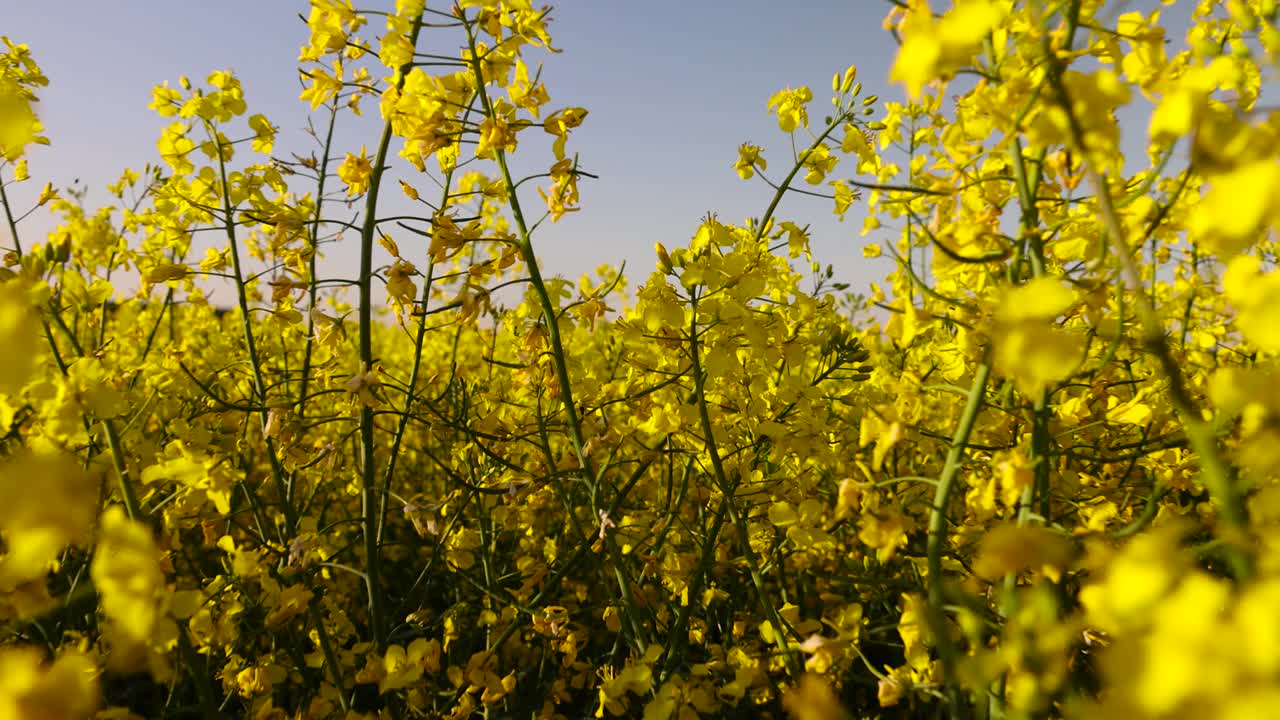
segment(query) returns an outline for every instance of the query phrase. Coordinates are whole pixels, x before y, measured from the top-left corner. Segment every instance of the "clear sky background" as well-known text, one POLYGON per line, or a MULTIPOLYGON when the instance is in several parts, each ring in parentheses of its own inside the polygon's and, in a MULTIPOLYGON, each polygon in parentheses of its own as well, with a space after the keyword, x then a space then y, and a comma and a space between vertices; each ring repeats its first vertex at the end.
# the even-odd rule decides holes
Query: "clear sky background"
MULTIPOLYGON (((790 166, 791 143, 765 108, 769 97, 784 86, 810 85, 815 95, 810 111, 816 124, 829 106, 830 76, 855 63, 867 93, 900 100, 902 91, 886 82, 897 44, 880 26, 891 4, 879 0, 564 0, 554 4, 552 36, 562 54, 531 53, 530 61, 544 61, 543 78, 552 98, 549 107, 584 106, 591 114, 569 141, 585 169, 600 176, 582 183, 582 211, 542 226, 534 241, 546 271, 575 278, 603 263, 627 262, 629 278, 641 282, 654 267, 654 242, 676 247, 686 243, 708 211, 731 223, 762 214, 774 192, 759 180, 740 181, 732 167, 740 142, 762 145, 774 180, 790 166)), ((250 112, 264 113, 280 130, 275 153, 311 153, 315 147, 303 132, 309 107, 300 100, 297 55, 306 38, 307 0, 67 0, 54 4, 17 0, 0 0, 0 33, 29 46, 51 80, 38 108, 53 146, 29 150, 33 181, 11 189, 12 195, 33 197, 46 179, 63 188, 78 179, 88 187, 90 207, 115 201, 104 189, 124 169, 158 161, 156 139, 167 122, 148 108, 153 86, 184 74, 201 83, 212 70, 232 69, 242 81, 250 112)), ((856 204, 842 224, 832 214, 832 202, 790 194, 777 215, 812 227, 814 256, 858 290, 883 277, 891 261, 863 259, 862 245, 894 238, 890 227, 862 238, 862 214, 856 204)), ((335 145, 338 156, 378 141, 377 101, 366 99, 363 121, 346 114, 335 145)), ((1135 105, 1120 115, 1126 153, 1135 171, 1144 164, 1145 110, 1135 105)), ((517 168, 543 173, 551 137, 532 131, 523 134, 517 168)), ((359 251, 349 242, 327 250, 327 275, 352 275, 359 251)), ((1181 47, 1191 2, 1165 9, 1172 52, 1181 47)), ((49 218, 37 216, 23 226, 28 246, 54 226, 49 218)), ((453 54, 458 37, 439 31, 421 48, 453 54)), ((1159 0, 1136 0, 1109 5, 1111 12, 1155 10, 1159 0)), ((411 237, 397 237, 408 259, 423 257, 411 237)), ((361 35, 373 41, 383 24, 374 17, 361 35)), ((524 203, 541 208, 543 203, 529 184, 524 203)), ((383 208, 405 202, 394 185, 383 208)), ((847 160, 831 177, 848 177, 855 169, 847 160)), ((294 188, 301 193, 314 189, 304 182, 294 188)), ((366 0, 371 8, 391 0, 366 0)), ((430 181, 414 182, 426 192, 430 181)))
MULTIPOLYGON (((591 111, 586 123, 570 138, 570 149, 580 153, 583 168, 601 176, 582 185, 582 211, 545 226, 534 240, 547 270, 575 277, 604 263, 628 262, 628 275, 638 282, 654 267, 653 244, 684 245, 708 210, 733 223, 762 213, 773 192, 758 180, 740 181, 732 167, 738 145, 747 140, 764 146, 775 178, 790 160, 790 143, 766 109, 768 96, 785 86, 810 85, 817 122, 828 107, 831 74, 857 63, 866 91, 883 93, 896 45, 880 24, 890 5, 878 0, 644 0, 566 0, 555 4, 551 34, 562 54, 542 56, 552 108, 580 104, 591 111)), ((153 85, 185 74, 200 82, 211 70, 231 68, 242 81, 250 112, 262 112, 281 129, 276 152, 310 149, 302 132, 309 106, 298 100, 297 52, 307 37, 305 0, 66 0, 55 4, 0 0, 1 33, 29 46, 51 81, 38 108, 53 146, 29 151, 34 192, 46 179, 63 188, 77 178, 88 186, 91 207, 115 200, 104 189, 124 168, 159 161, 155 141, 167 122, 148 109, 153 85)), ((830 202, 790 196, 780 214, 813 226, 815 259, 835 265, 843 278, 861 283, 884 276, 885 265, 862 259, 861 215, 851 211, 845 224, 836 222, 830 202)), ((341 152, 376 145, 377 129, 371 125, 345 127, 339 136, 341 152)), ((331 262, 355 264, 356 250, 351 245, 327 251, 331 262)), ((27 223, 28 245, 51 226, 48 219, 27 223)), ((524 142, 548 144, 550 137, 530 132, 524 142)), ((377 103, 365 101, 366 117, 377 116, 377 103)), ((528 203, 542 204, 530 186, 528 203)), ((852 173, 851 162, 832 177, 852 173)))

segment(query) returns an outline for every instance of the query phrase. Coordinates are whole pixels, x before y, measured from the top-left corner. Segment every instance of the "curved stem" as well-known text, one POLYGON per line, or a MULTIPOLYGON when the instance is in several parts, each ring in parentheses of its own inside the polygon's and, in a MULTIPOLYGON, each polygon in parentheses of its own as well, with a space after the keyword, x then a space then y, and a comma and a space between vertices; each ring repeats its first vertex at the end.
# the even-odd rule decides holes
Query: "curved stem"
POLYGON ((322 213, 332 145, 338 111, 338 105, 336 99, 332 106, 325 140, 322 149, 322 159, 319 168, 315 212, 309 235, 309 246, 310 257, 308 261, 308 315, 307 336, 304 348, 297 411, 300 420, 305 420, 305 411, 308 395, 314 348, 315 316, 318 300, 319 286, 317 278, 317 263, 319 251, 319 227, 322 221, 322 213))
POLYGON ((751 545, 748 525, 745 518, 737 508, 734 498, 738 482, 729 482, 715 438, 705 393, 706 373, 701 364, 697 328, 697 294, 693 294, 692 303, 692 315, 690 335, 690 351, 695 384, 694 397, 698 409, 705 441, 706 451, 710 457, 715 479, 722 495, 722 502, 739 533, 743 546, 743 554, 759 601, 773 629, 774 641, 785 658, 788 670, 793 678, 799 678, 803 668, 786 638, 784 625, 780 613, 768 594, 758 558, 751 545))
MULTIPOLYGON (((367 404, 361 404, 359 431, 361 462, 362 529, 366 559, 365 577, 373 641, 380 653, 386 648, 386 624, 381 578, 379 527, 382 515, 378 500, 373 408, 367 404)), ((366 196, 360 248, 359 301, 359 353, 362 373, 372 372, 373 364, 372 337, 373 326, 372 269, 374 239, 377 223, 377 205, 389 147, 394 133, 389 118, 384 125, 373 163, 366 196)), ((415 20, 408 36, 408 43, 415 47, 422 25, 422 18, 420 14, 415 20)), ((398 83, 403 84, 406 68, 402 66, 398 83)))
MULTIPOLYGON (((1085 152, 1084 164, 1098 204, 1099 213, 1128 292, 1132 297, 1141 326, 1143 343, 1147 352, 1154 356, 1168 383, 1170 400, 1185 430, 1190 445, 1200 460, 1202 481, 1218 504, 1226 526, 1222 535, 1227 562, 1236 581, 1245 582, 1253 573, 1253 559, 1245 547, 1249 532, 1247 507, 1236 481, 1235 470, 1223 455, 1213 425, 1203 420, 1200 408, 1189 390, 1181 367, 1173 354, 1161 320, 1145 288, 1138 266, 1134 260, 1105 177, 1090 154, 1085 152)), ((1077 147, 1084 148, 1084 131, 1076 117, 1056 63, 1050 61, 1048 79, 1067 118, 1073 141, 1077 147)))
POLYGON ((942 575, 942 559, 947 533, 947 512, 959 473, 962 457, 982 406, 989 379, 991 366, 985 357, 978 367, 964 408, 950 446, 943 469, 938 481, 929 520, 927 546, 929 624, 942 660, 952 708, 952 718, 960 717, 961 699, 956 679, 958 653, 947 631, 944 609, 945 597, 942 575))
MULTIPOLYGON (((254 394, 261 408, 260 414, 262 427, 265 428, 269 420, 269 410, 267 400, 267 387, 264 379, 250 312, 246 279, 244 275, 234 220, 234 208, 232 204, 225 161, 223 157, 223 141, 217 130, 207 119, 204 124, 208 134, 216 145, 220 183, 220 191, 225 222, 225 232, 232 258, 243 335, 249 357, 254 386, 254 394)), ((291 501, 292 489, 276 450, 274 440, 263 433, 275 484, 280 497, 280 504, 285 521, 286 536, 292 539, 297 523, 297 517, 291 501)))
MULTIPOLYGON (((803 166, 803 161, 797 161, 787 175, 776 187, 775 192, 756 228, 755 239, 758 240, 763 237, 775 212, 783 197, 788 190, 790 185, 803 166)), ((847 116, 843 115, 834 120, 811 144, 808 148, 799 155, 802 156, 814 150, 825 141, 838 126, 847 120, 847 116)))

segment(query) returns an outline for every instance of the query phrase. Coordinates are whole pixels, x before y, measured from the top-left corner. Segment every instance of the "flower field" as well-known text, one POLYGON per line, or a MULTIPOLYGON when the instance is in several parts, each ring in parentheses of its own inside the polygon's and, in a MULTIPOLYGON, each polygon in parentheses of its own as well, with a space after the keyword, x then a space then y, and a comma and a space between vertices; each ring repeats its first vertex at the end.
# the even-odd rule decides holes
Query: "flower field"
POLYGON ((780 129, 774 144, 739 146, 736 174, 771 188, 772 202, 741 222, 710 215, 684 239, 658 243, 650 274, 606 266, 575 281, 539 265, 539 238, 578 209, 592 163, 572 147, 589 109, 556 105, 540 63, 573 63, 573 47, 553 56, 553 11, 522 0, 395 1, 357 10, 349 0, 310 0, 299 67, 316 132, 311 155, 273 156, 278 132, 228 71, 156 86, 152 110, 166 120, 155 163, 124 172, 102 208, 39 180, 39 94, 48 81, 20 37, 0 47, 0 195, 5 227, 0 289, 0 720, 83 718, 797 718, 1266 718, 1280 705, 1280 237, 1280 108, 1273 99, 1280 49, 1276 0, 1188 0, 1189 24, 1168 22, 1160 9, 1100 0, 886 1, 884 27, 900 41, 889 75, 898 97, 868 95, 851 64, 827 88, 785 87, 766 102, 780 129), (811 250, 808 221, 781 214, 786 196, 818 194, 840 218, 857 206, 866 220, 849 226, 849 253, 894 260, 883 281, 851 289, 811 250), (334 130, 362 114, 381 128, 359 148, 336 146, 334 130), (340 275, 322 260, 338 242, 360 259, 340 275), (526 177, 513 160, 541 152, 550 163, 526 177), (230 309, 209 302, 210 287, 230 292, 230 309))

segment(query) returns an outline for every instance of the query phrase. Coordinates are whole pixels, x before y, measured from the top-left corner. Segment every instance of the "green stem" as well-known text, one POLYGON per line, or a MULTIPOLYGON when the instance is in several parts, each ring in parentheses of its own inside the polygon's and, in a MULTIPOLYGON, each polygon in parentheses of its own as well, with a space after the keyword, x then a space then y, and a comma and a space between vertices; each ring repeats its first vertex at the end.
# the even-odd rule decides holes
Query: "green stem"
MULTIPOLYGON (((1132 297, 1141 326, 1143 343, 1147 352, 1155 357, 1168 383, 1171 402, 1184 428, 1190 445, 1200 460, 1202 481, 1218 504, 1226 527, 1223 534, 1227 562, 1236 581, 1245 582, 1253 573, 1253 559, 1246 547, 1249 533, 1247 508, 1237 483, 1234 469, 1222 453, 1214 427, 1204 420, 1199 407, 1188 388, 1181 368, 1172 351, 1161 320, 1146 291, 1139 268, 1134 260, 1105 178, 1091 155, 1085 151, 1084 163, 1095 195, 1106 232, 1128 292, 1132 297)), ((1077 148, 1085 148, 1084 131, 1074 113, 1057 65, 1050 61, 1048 78, 1066 115, 1073 142, 1077 148)))
POLYGON ((333 683, 338 692, 341 705, 344 711, 350 711, 349 700, 346 693, 341 669, 332 645, 324 620, 319 607, 320 600, 317 598, 307 607, 313 624, 316 628, 325 662, 329 668, 333 683))
POLYGON ((700 598, 707 573, 713 562, 721 531, 728 514, 728 498, 723 498, 712 520, 710 530, 705 534, 698 563, 689 581, 688 601, 679 607, 669 636, 670 648, 659 675, 659 687, 671 676, 683 661, 688 642, 688 622, 691 610, 700 598))
MULTIPOLYGON (((111 419, 102 419, 101 423, 107 436, 113 464, 117 475, 122 498, 129 518, 141 521, 146 520, 146 515, 142 508, 133 484, 129 478, 122 441, 111 419)), ((81 345, 73 332, 63 319, 60 313, 51 311, 49 315, 66 338, 77 356, 83 357, 84 353, 81 345)), ((63 377, 68 375, 68 366, 59 355, 48 320, 42 317, 46 336, 55 356, 55 360, 63 377)), ((84 421, 86 430, 90 429, 87 417, 84 421)))
MULTIPOLYGON (((187 671, 193 682, 199 699, 201 714, 206 720, 215 720, 219 717, 217 700, 208 673, 200 671, 199 655, 195 650, 190 640, 186 626, 184 622, 178 622, 178 647, 187 671)), ((207 669, 207 662, 202 665, 207 669)))
MULTIPOLYGON (((254 394, 261 407, 260 421, 264 430, 269 420, 270 410, 267 399, 267 390, 252 324, 247 288, 235 229, 234 214, 223 151, 222 140, 212 123, 205 120, 206 132, 216 145, 220 180, 220 191, 225 223, 224 228, 232 258, 242 331, 250 363, 254 386, 254 394)), ((271 438, 264 438, 285 521, 287 537, 292 538, 297 524, 296 513, 291 503, 292 491, 271 438)))
POLYGON ((690 351, 695 383, 694 396, 698 409, 705 441, 706 451, 709 455, 715 478, 730 519, 738 530, 743 546, 743 552, 758 600, 772 626, 775 643, 784 656, 788 670, 793 679, 801 677, 802 667, 786 638, 786 628, 779 612, 769 596, 760 567, 760 563, 750 542, 749 528, 745 518, 738 510, 734 501, 737 484, 728 480, 714 435, 714 427, 711 419, 705 394, 705 383, 706 375, 701 365, 697 330, 697 297, 695 293, 692 299, 692 316, 690 334, 690 351))
POLYGON ((14 244, 15 253, 20 260, 24 252, 20 242, 16 218, 14 216, 7 194, 4 183, 0 181, 0 203, 4 208, 7 222, 14 244))
POLYGON ((937 485, 929 519, 927 549, 929 624, 943 664, 953 719, 961 716, 961 698, 957 681, 958 652, 948 632, 944 610, 945 596, 942 574, 942 560, 947 532, 947 512, 956 484, 964 452, 983 404, 991 367, 985 356, 976 371, 965 406, 954 435, 937 485))
MULTIPOLYGON (((771 200, 757 226, 754 238, 758 241, 762 238, 775 212, 783 197, 789 188, 791 183, 803 166, 803 162, 797 161, 788 174, 777 187, 771 200)), ((834 120, 811 144, 807 150, 801 153, 801 157, 821 145, 837 127, 848 119, 848 115, 842 115, 834 120)))
MULTIPOLYGON (((596 495, 597 480, 591 460, 585 453, 585 440, 568 372, 567 355, 564 349, 559 327, 558 316, 542 275, 533 247, 531 235, 518 198, 517 187, 509 168, 505 150, 495 149, 494 154, 504 182, 509 204, 518 233, 520 250, 528 272, 530 284, 537 298, 548 336, 561 403, 565 411, 573 447, 593 499, 596 495)), ((487 92, 471 20, 463 18, 464 27, 467 33, 472 70, 476 78, 476 89, 481 99, 486 117, 495 117, 494 108, 487 92)), ((593 513, 599 509, 593 504, 593 513)))
MULTIPOLYGON (((568 370, 568 361, 560 331, 558 314, 546 286, 533 246, 530 228, 526 220, 518 195, 518 184, 514 181, 504 149, 494 148, 494 157, 501 173, 513 219, 518 232, 519 246, 529 277, 529 283, 538 301, 548 338, 561 404, 565 413, 571 443, 588 490, 590 507, 593 517, 600 516, 600 479, 592 461, 585 451, 585 437, 568 370)), ((615 561, 614 574, 619 586, 620 600, 627 609, 627 620, 630 624, 633 640, 643 650, 644 642, 641 637, 637 610, 622 566, 611 536, 603 538, 615 561)), ((471 21, 464 16, 462 20, 467 36, 471 67, 476 79, 476 89, 487 117, 496 117, 494 107, 488 94, 471 21)))
MULTIPOLYGON (((386 649, 386 622, 381 581, 380 545, 378 539, 380 522, 382 515, 378 500, 374 415, 372 406, 361 404, 359 437, 361 457, 362 530, 366 557, 365 575, 368 597, 371 629, 375 646, 380 653, 386 649)), ((377 223, 377 205, 389 147, 394 133, 389 118, 384 125, 372 166, 361 231, 359 287, 359 335, 360 373, 372 372, 373 362, 372 338, 373 312, 372 284, 373 278, 373 252, 377 223)), ((415 20, 408 36, 409 45, 415 47, 424 20, 420 14, 415 20)), ((402 85, 409 67, 405 64, 398 71, 398 85, 402 85)))
POLYGON ((308 240, 310 245, 308 289, 308 322, 307 337, 304 348, 299 394, 297 402, 297 411, 300 420, 305 419, 305 412, 308 396, 314 345, 315 317, 318 301, 319 287, 317 277, 317 266, 320 225, 332 145, 338 111, 338 106, 336 98, 332 106, 325 140, 323 144, 317 187, 315 214, 308 240))

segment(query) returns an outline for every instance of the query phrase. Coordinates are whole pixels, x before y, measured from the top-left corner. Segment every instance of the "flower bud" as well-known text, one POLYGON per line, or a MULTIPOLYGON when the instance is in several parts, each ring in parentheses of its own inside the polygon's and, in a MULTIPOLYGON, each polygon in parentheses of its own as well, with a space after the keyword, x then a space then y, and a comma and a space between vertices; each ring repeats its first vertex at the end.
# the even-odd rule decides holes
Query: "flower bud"
POLYGON ((661 242, 655 242, 655 249, 661 266, 665 273, 670 274, 673 272, 673 266, 671 258, 666 248, 661 242))

